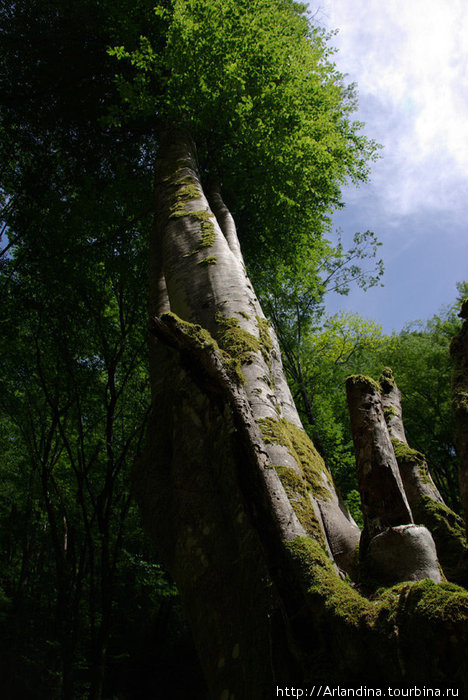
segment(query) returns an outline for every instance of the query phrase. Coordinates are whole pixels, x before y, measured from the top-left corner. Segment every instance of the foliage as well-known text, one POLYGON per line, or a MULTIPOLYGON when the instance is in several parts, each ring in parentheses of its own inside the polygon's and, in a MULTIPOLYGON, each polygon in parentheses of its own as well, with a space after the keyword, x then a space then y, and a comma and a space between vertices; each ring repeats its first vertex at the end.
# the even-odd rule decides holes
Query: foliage
MULTIPOLYGON (((385 335, 376 323, 362 319, 356 314, 339 314, 325 320, 321 329, 312 331, 304 336, 300 358, 303 384, 307 393, 308 407, 305 402, 297 376, 290 373, 290 378, 308 430, 321 451, 334 476, 354 513, 355 490, 354 459, 343 383, 348 375, 359 373, 379 378, 383 367, 390 366, 402 395, 403 418, 409 446, 425 455, 431 473, 447 504, 455 510, 459 509, 457 490, 457 463, 454 446, 450 393, 452 374, 452 364, 449 354, 449 344, 460 325, 458 314, 460 298, 453 304, 426 321, 410 324, 399 333, 385 335)), ((466 292, 466 282, 456 285, 461 298, 466 292)))
POLYGON ((2 478, 8 486, 0 510, 0 533, 9 543, 2 551, 2 585, 12 605, 3 631, 10 651, 6 659, 15 692, 33 693, 23 682, 33 684, 38 694, 62 684, 63 693, 71 693, 74 683, 80 684, 79 667, 89 667, 97 675, 102 647, 113 626, 113 603, 123 582, 120 575, 122 539, 138 553, 141 543, 127 541, 130 523, 135 528, 135 509, 130 500, 128 473, 143 438, 149 402, 146 368, 146 336, 138 288, 145 264, 141 241, 116 237, 107 248, 104 263, 91 247, 85 261, 77 254, 61 267, 61 250, 52 251, 43 265, 18 255, 7 261, 1 280, 4 290, 1 324, 1 384, 0 417, 3 427, 2 440, 8 459, 1 463, 2 478), (27 659, 28 673, 19 666, 19 658, 27 659))
MULTIPOLYGON (((386 363, 392 367, 397 383, 402 393, 403 416, 407 438, 411 447, 423 453, 426 457, 431 474, 448 505, 456 510, 459 509, 457 462, 453 439, 453 421, 450 403, 450 391, 453 367, 449 354, 450 341, 458 331, 460 324, 458 317, 459 300, 451 306, 442 310, 427 321, 411 324, 400 333, 393 345, 388 347, 386 363)), ((460 294, 465 287, 466 283, 457 285, 460 294)))
POLYGON ((328 229, 330 209, 339 205, 341 185, 348 180, 359 182, 368 176, 368 163, 375 155, 377 146, 359 134, 360 124, 349 119, 357 103, 353 88, 344 86, 342 77, 333 65, 326 33, 308 22, 304 6, 290 0, 260 0, 254 4, 235 0, 175 0, 158 4, 157 14, 165 24, 165 43, 157 49, 155 35, 142 36, 138 47, 133 50, 124 45, 115 46, 110 52, 124 67, 133 67, 133 77, 118 76, 124 109, 118 118, 126 121, 155 114, 162 129, 173 123, 187 128, 197 143, 202 177, 219 179, 237 223, 249 264, 255 260, 264 262, 277 251, 290 262, 302 259, 313 251, 322 231, 328 229))

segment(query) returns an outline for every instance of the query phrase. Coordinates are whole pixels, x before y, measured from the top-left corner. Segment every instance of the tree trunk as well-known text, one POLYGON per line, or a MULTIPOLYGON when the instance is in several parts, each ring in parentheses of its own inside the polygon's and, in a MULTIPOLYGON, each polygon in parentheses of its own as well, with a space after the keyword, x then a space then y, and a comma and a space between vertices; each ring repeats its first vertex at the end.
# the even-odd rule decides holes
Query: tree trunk
POLYGON ((468 596, 459 590, 438 588, 431 581, 408 584, 371 603, 342 579, 341 569, 350 570, 360 533, 337 495, 329 472, 302 428, 284 376, 277 341, 260 308, 242 262, 233 220, 217 192, 210 207, 201 187, 194 145, 180 132, 165 142, 156 170, 156 219, 151 247, 151 270, 160 270, 151 283, 150 303, 152 408, 147 447, 135 470, 134 483, 143 519, 180 590, 212 698, 270 698, 275 687, 336 680, 400 682, 403 677, 413 682, 446 681, 465 684, 467 669, 460 643, 467 630, 468 596), (158 309, 171 309, 160 317, 158 309), (444 612, 456 608, 456 616, 444 612))
POLYGON ((404 428, 401 403, 401 395, 390 368, 385 368, 379 380, 381 390, 382 404, 395 455, 407 498, 413 514, 415 522, 422 524, 428 528, 435 541, 438 557, 445 575, 449 580, 461 583, 467 582, 464 567, 464 554, 466 547, 463 522, 459 515, 446 506, 431 476, 425 456, 408 445, 404 428))
POLYGON ((364 523, 360 546, 360 560, 367 585, 393 584, 402 581, 428 578, 436 582, 441 580, 435 545, 427 528, 415 525, 398 467, 384 416, 379 385, 373 380, 360 375, 348 377, 346 385, 356 460, 364 523))
POLYGON ((462 506, 465 514, 465 523, 468 524, 468 299, 464 299, 459 316, 463 319, 462 328, 451 344, 450 351, 455 364, 454 368, 452 394, 452 404, 454 412, 455 426, 455 440, 457 452, 459 459, 459 481, 462 506))

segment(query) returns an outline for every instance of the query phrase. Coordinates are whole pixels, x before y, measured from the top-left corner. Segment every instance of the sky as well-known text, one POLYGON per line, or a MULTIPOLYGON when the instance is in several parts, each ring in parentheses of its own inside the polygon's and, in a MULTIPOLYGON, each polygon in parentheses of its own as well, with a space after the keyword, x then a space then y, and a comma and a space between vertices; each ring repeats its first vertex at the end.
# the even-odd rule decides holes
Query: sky
POLYGON ((346 82, 357 82, 360 107, 354 118, 366 123, 363 133, 383 145, 379 161, 373 165, 369 184, 344 189, 343 197, 346 207, 334 216, 334 226, 341 229, 345 241, 350 242, 355 231, 373 230, 383 245, 380 249, 385 265, 384 286, 364 291, 355 290, 347 297, 331 297, 327 308, 332 313, 340 310, 355 311, 382 324, 384 332, 400 331, 408 322, 427 319, 457 298, 456 281, 468 280, 468 3, 464 0, 317 0, 308 5, 318 22, 328 29, 340 29, 331 42, 339 50, 333 58, 339 70, 347 75, 346 82))

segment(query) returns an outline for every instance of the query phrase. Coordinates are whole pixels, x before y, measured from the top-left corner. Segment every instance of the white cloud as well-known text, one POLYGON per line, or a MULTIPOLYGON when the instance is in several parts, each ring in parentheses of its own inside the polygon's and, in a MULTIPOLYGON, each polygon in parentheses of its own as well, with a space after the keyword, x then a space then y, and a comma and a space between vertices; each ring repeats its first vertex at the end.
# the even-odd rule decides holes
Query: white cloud
MULTIPOLYGON (((335 59, 339 69, 359 84, 360 111, 356 116, 366 122, 366 133, 384 145, 383 159, 373 168, 374 191, 387 211, 402 215, 412 214, 419 209, 450 210, 455 215, 464 207, 468 192, 468 14, 464 0, 321 0, 318 18, 329 28, 341 30, 333 42, 340 49, 335 59)), ((310 3, 310 10, 317 9, 310 3)))

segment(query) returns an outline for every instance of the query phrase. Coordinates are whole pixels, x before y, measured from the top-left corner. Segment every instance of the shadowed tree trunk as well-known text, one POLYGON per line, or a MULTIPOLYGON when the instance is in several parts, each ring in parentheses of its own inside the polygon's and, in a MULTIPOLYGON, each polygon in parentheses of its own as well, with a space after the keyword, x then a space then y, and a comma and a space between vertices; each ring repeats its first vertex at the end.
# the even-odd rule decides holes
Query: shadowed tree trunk
MULTIPOLYGON (((455 442, 459 463, 459 483, 462 507, 465 519, 465 533, 468 534, 468 299, 464 299, 459 316, 464 320, 459 333, 453 339, 450 347, 450 351, 454 364, 452 387, 452 406, 454 415, 455 433, 455 442)), ((465 543, 465 548, 459 568, 460 572, 459 577, 463 582, 465 586, 468 585, 468 550, 465 543)))
POLYGON ((441 581, 435 546, 430 533, 426 528, 415 525, 393 449, 382 406, 380 385, 367 377, 358 375, 347 378, 346 386, 356 458, 358 481, 361 497, 364 526, 360 546, 360 558, 366 579, 374 580, 378 584, 428 578, 436 582, 441 581))
POLYGON ((468 299, 464 299, 459 316, 463 319, 462 328, 451 344, 450 351, 455 364, 453 377, 452 400, 455 422, 455 437, 456 447, 459 459, 459 481, 462 506, 465 514, 465 523, 468 523, 468 299))
POLYGON ((134 482, 144 521, 181 592, 212 698, 270 698, 276 685, 302 685, 316 681, 431 682, 466 684, 467 670, 462 645, 467 633, 468 596, 460 589, 439 586, 430 581, 407 583, 370 602, 343 580, 342 571, 350 570, 360 533, 336 493, 330 473, 303 430, 284 377, 277 341, 261 310, 243 264, 234 223, 217 190, 208 201, 201 185, 194 146, 184 134, 178 133, 167 139, 156 168, 156 215, 151 252, 152 285, 150 299, 152 410, 147 449, 135 469, 134 482))
POLYGON ((459 515, 446 506, 431 476, 425 456, 409 446, 406 438, 402 416, 401 395, 390 368, 385 368, 379 380, 383 409, 405 491, 415 522, 424 525, 430 530, 436 545, 438 557, 445 575, 450 580, 462 583, 466 582, 463 561, 466 544, 463 522, 459 515))

